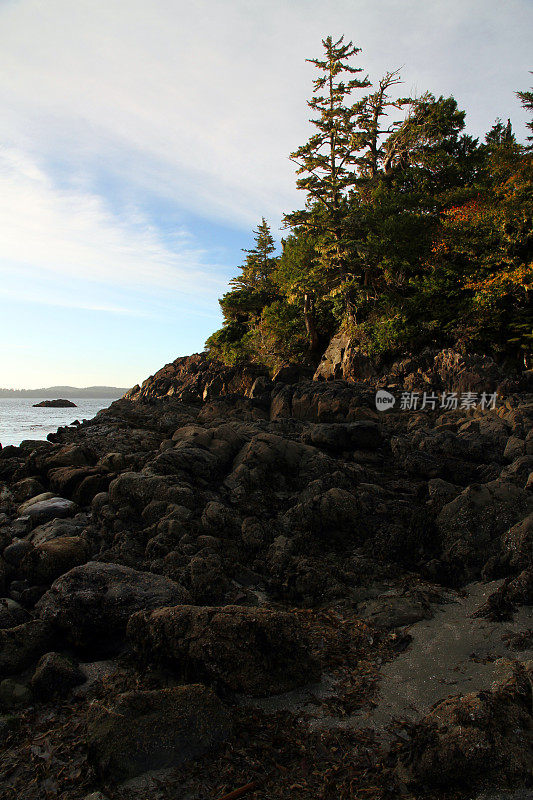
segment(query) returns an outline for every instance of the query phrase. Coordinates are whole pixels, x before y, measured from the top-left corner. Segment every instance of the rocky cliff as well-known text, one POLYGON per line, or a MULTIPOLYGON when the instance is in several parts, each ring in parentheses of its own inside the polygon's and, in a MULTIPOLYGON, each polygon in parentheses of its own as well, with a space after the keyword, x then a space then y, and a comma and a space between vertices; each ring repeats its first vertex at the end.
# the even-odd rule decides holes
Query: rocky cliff
POLYGON ((531 629, 533 502, 533 399, 524 376, 507 374, 494 364, 447 351, 408 358, 387 367, 367 369, 351 356, 350 376, 341 346, 338 359, 332 348, 314 377, 290 365, 271 378, 255 366, 225 367, 199 355, 178 359, 77 429, 62 428, 47 441, 0 449, 0 693, 0 760, 6 798, 83 798, 95 791, 109 797, 374 798, 473 797, 496 785, 503 791, 529 786, 532 766, 531 629), (395 397, 386 413, 376 410, 377 389, 395 397))

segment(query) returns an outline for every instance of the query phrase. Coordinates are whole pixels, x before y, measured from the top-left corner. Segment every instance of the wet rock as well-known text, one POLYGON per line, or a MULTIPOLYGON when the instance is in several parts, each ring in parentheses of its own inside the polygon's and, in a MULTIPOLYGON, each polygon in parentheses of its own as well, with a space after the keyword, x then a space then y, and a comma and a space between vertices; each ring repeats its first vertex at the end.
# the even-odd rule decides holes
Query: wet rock
POLYGON ((18 567, 26 555, 32 550, 32 546, 29 541, 22 539, 15 539, 12 543, 5 548, 3 552, 3 559, 9 564, 18 567))
POLYGON ((189 569, 191 593, 193 600, 198 603, 214 603, 221 602, 229 588, 229 581, 224 571, 222 560, 218 554, 211 552, 196 554, 189 563, 189 569))
POLYGON ((6 711, 17 708, 22 708, 31 704, 32 700, 32 694, 28 687, 10 678, 0 681, 0 709, 6 711))
POLYGON ((526 445, 525 441, 515 436, 511 436, 507 441, 504 452, 504 458, 511 462, 526 454, 526 445))
POLYGON ((11 488, 15 501, 20 504, 46 491, 38 479, 33 477, 28 477, 16 482, 11 488))
POLYGON ((410 739, 400 753, 397 770, 402 781, 412 786, 422 785, 427 787, 445 789, 451 786, 473 789, 492 781, 513 786, 529 778, 533 765, 533 729, 531 681, 524 669, 518 669, 508 681, 493 687, 490 691, 449 698, 435 706, 411 732, 410 739))
POLYGON ((202 678, 211 683, 219 684, 232 690, 258 696, 280 693, 318 679, 320 672, 318 665, 310 653, 310 644, 297 618, 289 613, 267 609, 230 606, 220 608, 187 606, 178 606, 154 611, 141 611, 131 618, 128 627, 128 637, 142 661, 169 663, 178 674, 186 679, 202 678))
POLYGON ((359 605, 356 612, 369 624, 379 629, 387 630, 412 624, 421 620, 431 618, 432 614, 431 607, 423 597, 415 592, 402 595, 392 594, 384 595, 359 605))
POLYGON ((227 711, 211 690, 199 685, 188 685, 174 688, 149 691, 133 691, 122 694, 110 709, 96 702, 89 708, 87 737, 90 761, 100 777, 113 782, 123 781, 148 771, 177 766, 198 757, 220 745, 231 734, 231 721, 227 711))
POLYGON ((89 562, 71 570, 59 578, 37 603, 37 610, 41 618, 63 632, 69 642, 78 647, 98 650, 112 650, 120 646, 128 620, 132 613, 141 609, 151 609, 187 601, 189 595, 182 587, 165 577, 115 564, 89 562))
POLYGON ((502 548, 510 566, 515 569, 524 569, 533 563, 533 513, 532 513, 505 532, 502 538, 502 548))
POLYGON ((53 629, 49 624, 40 620, 32 620, 8 629, 0 630, 0 677, 7 676, 22 672, 29 667, 45 652, 51 649, 54 639, 53 629))
POLYGON ((376 423, 369 421, 361 421, 347 424, 342 423, 313 425, 310 430, 305 436, 304 441, 309 444, 334 452, 342 452, 361 448, 373 450, 379 447, 382 442, 382 438, 379 427, 376 423))
POLYGON ((34 528, 27 539, 34 545, 39 545, 57 538, 64 537, 72 537, 79 536, 87 522, 87 517, 81 514, 71 519, 54 519, 49 522, 34 528))
POLYGON ((58 537, 31 548, 25 555, 20 565, 21 572, 32 584, 49 584, 57 578, 75 567, 86 562, 89 557, 89 548, 87 543, 82 537, 58 537))
POLYGON ((41 657, 31 680, 31 687, 36 698, 45 701, 55 696, 66 696, 72 688, 84 682, 86 678, 75 660, 56 652, 49 652, 41 657))
POLYGON ((75 503, 67 499, 53 496, 36 502, 36 497, 19 507, 19 514, 29 516, 32 521, 33 525, 40 525, 53 519, 58 518, 71 517, 76 513, 77 507, 75 503))
POLYGON ((10 598, 0 598, 0 629, 12 628, 29 620, 29 615, 19 604, 10 598))
POLYGON ((48 491, 38 495, 34 496, 20 505, 18 509, 18 514, 22 516, 26 515, 26 509, 37 503, 42 502, 54 498, 54 493, 48 491))

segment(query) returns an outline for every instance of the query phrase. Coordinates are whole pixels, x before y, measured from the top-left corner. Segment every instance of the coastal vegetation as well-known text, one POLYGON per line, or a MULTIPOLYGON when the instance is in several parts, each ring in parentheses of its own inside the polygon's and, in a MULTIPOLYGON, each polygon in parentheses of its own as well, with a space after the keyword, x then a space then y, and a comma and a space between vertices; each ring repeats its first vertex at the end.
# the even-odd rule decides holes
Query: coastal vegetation
MULTIPOLYGON (((482 141, 465 133, 465 114, 453 97, 436 96, 428 91, 414 97, 400 96, 401 70, 391 70, 373 84, 360 66, 353 66, 360 52, 350 41, 323 39, 323 57, 310 60, 318 72, 309 104, 314 130, 308 141, 291 154, 305 201, 303 208, 284 214, 282 248, 278 254, 270 228, 264 217, 254 232, 255 246, 246 252, 243 266, 220 301, 224 324, 205 343, 210 354, 229 365, 251 360, 272 370, 291 359, 316 364, 333 334, 341 330, 363 354, 379 360, 429 345, 486 353, 500 360, 530 367, 533 336, 531 294, 533 287, 533 135, 524 143, 518 142, 510 122, 497 119, 482 141)), ((533 110, 533 91, 516 92, 525 110, 533 110)))

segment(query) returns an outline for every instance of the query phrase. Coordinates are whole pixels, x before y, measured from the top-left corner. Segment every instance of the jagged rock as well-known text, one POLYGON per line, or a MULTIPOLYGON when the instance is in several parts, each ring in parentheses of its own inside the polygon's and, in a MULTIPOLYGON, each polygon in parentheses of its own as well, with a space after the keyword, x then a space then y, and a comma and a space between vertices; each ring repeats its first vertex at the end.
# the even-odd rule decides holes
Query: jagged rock
POLYGON ((526 454, 526 444, 524 440, 512 435, 507 441, 503 455, 505 459, 511 462, 515 461, 518 458, 526 454))
POLYGON ((142 661, 169 663, 184 679, 203 678, 208 682, 222 685, 234 691, 260 696, 284 692, 317 679, 320 673, 317 663, 311 655, 309 642, 297 618, 285 612, 266 609, 229 606, 218 608, 187 606, 177 606, 153 611, 142 611, 132 616, 128 625, 128 637, 142 661))
POLYGON ((370 358, 359 353, 357 349, 351 342, 350 337, 346 334, 337 334, 331 340, 314 374, 314 381, 329 381, 341 379, 354 379, 367 378, 376 375, 376 370, 370 358))
POLYGON ((533 514, 531 514, 505 532, 502 538, 502 546, 504 554, 508 557, 508 563, 512 568, 522 570, 533 563, 533 514))
POLYGON ((508 482, 497 480, 484 484, 471 485, 456 498, 445 506, 437 517, 437 526, 442 537, 443 559, 451 564, 460 578, 474 579, 480 575, 482 567, 487 560, 498 553, 502 534, 511 526, 533 511, 533 499, 530 494, 508 482))
POLYGON ((340 423, 332 424, 321 424, 312 426, 310 430, 304 434, 304 442, 334 452, 348 451, 360 448, 374 450, 382 444, 382 438, 379 427, 376 423, 369 421, 361 421, 347 424, 340 423))
POLYGON ((515 577, 507 577, 499 588, 488 597, 486 601, 476 612, 475 616, 484 617, 495 620, 503 620, 510 619, 518 606, 533 604, 533 566, 529 566, 515 577))
POLYGON ((119 647, 130 615, 141 609, 150 609, 188 601, 189 595, 182 587, 161 575, 135 570, 121 565, 96 562, 89 562, 71 570, 59 578, 39 601, 36 608, 41 618, 63 633, 67 640, 74 645, 84 649, 107 650, 119 647))
POLYGON ((523 455, 502 470, 501 477, 504 480, 508 480, 514 483, 520 487, 525 488, 530 475, 533 470, 533 455, 523 455))
POLYGON ((212 691, 202 686, 192 685, 149 691, 131 691, 120 695, 111 708, 96 702, 89 708, 87 737, 90 761, 101 778, 115 782, 123 781, 148 771, 178 766, 184 762, 197 758, 221 744, 231 734, 231 720, 230 715, 212 691))
POLYGON ((44 701, 59 695, 64 696, 68 694, 71 689, 85 681, 86 677, 79 667, 76 661, 57 652, 49 652, 42 656, 31 679, 31 685, 34 695, 40 700, 44 701))

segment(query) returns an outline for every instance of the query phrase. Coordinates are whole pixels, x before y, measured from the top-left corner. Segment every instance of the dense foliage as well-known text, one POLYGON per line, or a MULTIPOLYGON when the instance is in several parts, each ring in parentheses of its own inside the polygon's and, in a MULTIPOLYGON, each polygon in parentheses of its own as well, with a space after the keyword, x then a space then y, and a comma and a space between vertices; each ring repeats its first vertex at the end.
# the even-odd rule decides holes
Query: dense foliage
MULTIPOLYGON (((517 142, 510 122, 497 121, 482 142, 464 133, 465 116, 454 99, 425 94, 414 98, 392 96, 400 81, 399 71, 389 72, 374 87, 351 62, 360 52, 351 42, 323 40, 324 58, 310 60, 318 71, 309 105, 314 114, 315 133, 291 157, 297 166, 297 186, 307 194, 304 208, 285 215, 286 234, 279 256, 267 222, 263 219, 255 232, 255 247, 248 251, 240 273, 220 302, 224 318, 224 326, 207 340, 208 350, 228 363, 246 360, 258 361, 273 369, 289 360, 317 360, 334 331, 345 329, 364 353, 377 356, 432 344, 474 349, 530 366, 533 335, 531 296, 533 289, 533 147, 517 142)), ((516 92, 526 110, 533 110, 533 92, 516 92)))

